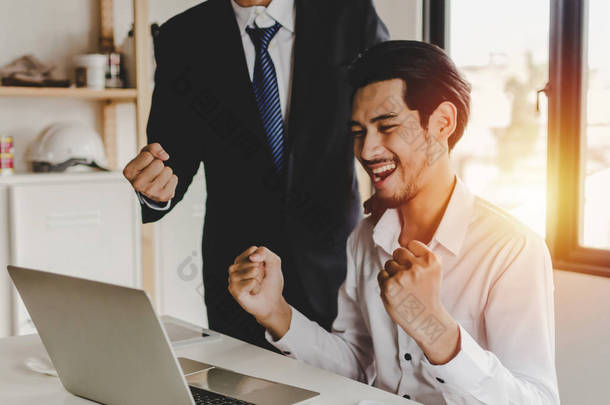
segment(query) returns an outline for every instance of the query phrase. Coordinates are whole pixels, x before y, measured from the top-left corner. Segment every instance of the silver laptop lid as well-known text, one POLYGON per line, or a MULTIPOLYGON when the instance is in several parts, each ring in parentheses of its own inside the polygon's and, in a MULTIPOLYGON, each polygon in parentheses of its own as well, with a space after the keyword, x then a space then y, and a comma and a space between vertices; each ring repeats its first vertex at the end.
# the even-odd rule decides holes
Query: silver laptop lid
POLYGON ((170 404, 187 405, 195 404, 163 329, 147 294, 140 290, 13 266, 8 266, 9 273, 25 304, 64 387, 73 394, 102 403, 133 405, 147 404, 164 405, 170 404))

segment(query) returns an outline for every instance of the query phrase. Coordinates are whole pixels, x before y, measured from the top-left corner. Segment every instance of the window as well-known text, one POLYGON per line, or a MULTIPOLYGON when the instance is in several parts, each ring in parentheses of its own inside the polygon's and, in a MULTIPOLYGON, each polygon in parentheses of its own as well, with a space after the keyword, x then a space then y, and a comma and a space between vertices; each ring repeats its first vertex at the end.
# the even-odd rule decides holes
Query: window
POLYGON ((610 36, 610 26, 604 19, 610 12, 610 3, 604 0, 573 0, 537 1, 517 0, 501 2, 426 0, 424 4, 424 38, 445 48, 473 86, 471 119, 465 134, 452 153, 457 172, 473 191, 509 212, 542 235, 546 236, 556 268, 610 276, 610 54, 606 51, 605 42, 610 36), (542 92, 548 96, 548 104, 545 97, 537 98, 542 92))
POLYGON ((585 11, 586 22, 584 36, 586 50, 583 77, 585 92, 583 146, 582 157, 584 161, 580 182, 584 189, 582 211, 583 220, 580 232, 580 242, 583 246, 600 249, 610 249, 610 54, 608 50, 607 42, 610 37, 610 26, 607 21, 607 17, 610 13, 610 3, 606 0, 590 0, 585 11))
POLYGON ((450 25, 448 37, 448 50, 453 60, 472 85, 471 102, 471 114, 465 135, 457 144, 452 153, 452 161, 459 176, 473 192, 507 211, 543 236, 545 232, 546 178, 546 112, 536 110, 536 90, 544 87, 548 79, 549 1, 514 0, 509 2, 501 2, 473 0, 461 0, 452 3, 449 12, 450 25), (474 17, 486 15, 502 15, 501 19, 474 17), (514 29, 517 21, 520 29, 514 29))

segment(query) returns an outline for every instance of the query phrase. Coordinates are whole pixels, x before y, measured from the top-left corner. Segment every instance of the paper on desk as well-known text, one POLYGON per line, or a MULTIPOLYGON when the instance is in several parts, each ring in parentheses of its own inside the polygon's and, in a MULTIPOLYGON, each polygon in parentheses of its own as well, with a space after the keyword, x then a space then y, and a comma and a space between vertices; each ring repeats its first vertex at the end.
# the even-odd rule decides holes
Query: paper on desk
POLYGON ((31 357, 26 360, 25 364, 27 368, 34 372, 51 376, 58 377, 58 375, 50 360, 46 357, 31 357))

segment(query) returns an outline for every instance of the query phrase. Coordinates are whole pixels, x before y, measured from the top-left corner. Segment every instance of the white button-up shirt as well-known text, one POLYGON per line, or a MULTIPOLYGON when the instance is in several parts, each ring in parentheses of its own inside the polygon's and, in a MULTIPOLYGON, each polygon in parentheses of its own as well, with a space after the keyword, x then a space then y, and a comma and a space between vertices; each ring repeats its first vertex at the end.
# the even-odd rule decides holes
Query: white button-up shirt
POLYGON ((337 316, 331 334, 294 309, 289 330, 281 340, 275 342, 268 333, 267 339, 287 355, 345 376, 365 382, 427 404, 559 404, 559 400, 554 357, 554 317, 552 265, 547 247, 541 238, 499 209, 471 194, 462 182, 458 179, 445 213, 429 245, 442 263, 441 301, 446 309, 460 325, 461 350, 452 360, 442 365, 431 364, 415 341, 391 320, 382 303, 377 277, 379 271, 397 248, 401 225, 397 211, 389 208, 375 225, 370 217, 363 220, 348 239, 346 279, 339 291, 337 316))
MULTIPOLYGON (((245 27, 256 27, 264 28, 272 26, 277 22, 282 25, 269 44, 268 51, 275 67, 281 109, 285 127, 287 127, 290 101, 291 97, 294 53, 296 8, 295 10, 294 0, 274 0, 266 7, 262 6, 242 7, 237 4, 235 0, 231 0, 241 38, 249 75, 251 82, 253 78, 256 53, 255 47, 245 27)), ((138 192, 140 202, 153 209, 161 211, 170 210, 171 200, 163 204, 159 204, 147 199, 138 192)))

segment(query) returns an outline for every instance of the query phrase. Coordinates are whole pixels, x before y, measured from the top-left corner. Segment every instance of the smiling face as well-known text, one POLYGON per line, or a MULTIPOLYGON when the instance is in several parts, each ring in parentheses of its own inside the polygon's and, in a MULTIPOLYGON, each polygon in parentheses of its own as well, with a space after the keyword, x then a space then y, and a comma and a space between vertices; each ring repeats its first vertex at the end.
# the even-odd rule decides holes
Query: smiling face
MULTIPOLYGON (((428 130, 422 129, 418 112, 409 109, 404 100, 405 84, 401 79, 392 79, 367 85, 357 90, 353 101, 350 131, 354 139, 354 154, 369 174, 375 187, 377 196, 389 207, 395 207, 412 199, 433 175, 431 151, 436 148, 442 155, 443 151, 437 148, 444 146, 429 133, 433 126, 428 125, 428 130)), ((435 119, 436 110, 429 118, 435 119)))

